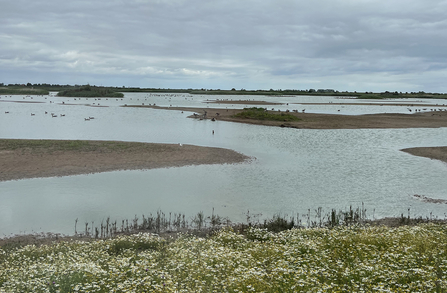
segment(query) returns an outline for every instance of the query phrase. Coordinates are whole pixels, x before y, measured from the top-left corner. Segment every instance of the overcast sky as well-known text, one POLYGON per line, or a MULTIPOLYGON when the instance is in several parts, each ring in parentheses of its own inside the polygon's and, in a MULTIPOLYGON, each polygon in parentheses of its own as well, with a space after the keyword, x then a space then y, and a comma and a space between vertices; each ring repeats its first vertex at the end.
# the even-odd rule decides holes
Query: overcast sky
POLYGON ((68 1, 51 0, 0 0, 0 83, 88 84, 110 86, 129 86, 162 88, 255 89, 289 89, 330 88, 342 91, 405 91, 447 92, 447 1, 435 0, 257 0, 227 0, 223 1, 201 0, 109 0, 68 1))

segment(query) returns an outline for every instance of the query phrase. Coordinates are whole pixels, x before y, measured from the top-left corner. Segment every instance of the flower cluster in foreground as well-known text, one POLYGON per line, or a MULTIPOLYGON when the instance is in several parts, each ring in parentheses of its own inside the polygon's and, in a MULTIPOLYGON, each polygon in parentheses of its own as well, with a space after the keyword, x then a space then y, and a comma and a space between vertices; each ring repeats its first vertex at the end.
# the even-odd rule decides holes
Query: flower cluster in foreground
POLYGON ((0 292, 301 292, 445 292, 447 285, 447 226, 430 224, 394 228, 380 227, 351 227, 296 229, 275 233, 260 229, 250 229, 245 236, 225 228, 206 239, 183 234, 176 240, 165 240, 155 235, 141 233, 134 235, 117 237, 113 239, 84 242, 77 241, 56 243, 37 247, 32 245, 14 249, 0 249, 0 292))

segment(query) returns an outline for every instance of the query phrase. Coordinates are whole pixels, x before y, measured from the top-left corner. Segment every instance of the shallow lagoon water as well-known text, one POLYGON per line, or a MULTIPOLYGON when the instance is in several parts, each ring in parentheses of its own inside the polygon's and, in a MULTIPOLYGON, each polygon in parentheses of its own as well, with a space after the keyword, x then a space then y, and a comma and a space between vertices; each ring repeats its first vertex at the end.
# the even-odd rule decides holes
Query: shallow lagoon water
MULTIPOLYGON (((74 234, 74 221, 79 218, 78 229, 86 222, 98 224, 109 216, 117 220, 152 214, 159 210, 191 216, 201 211, 210 216, 212 209, 221 216, 227 216, 234 221, 245 221, 247 210, 252 214, 262 214, 262 218, 277 214, 303 214, 321 207, 328 213, 332 208, 343 209, 365 205, 368 215, 377 217, 407 215, 409 207, 411 216, 444 216, 447 206, 422 202, 411 195, 420 194, 434 198, 447 199, 447 164, 434 160, 412 156, 399 150, 407 147, 447 145, 447 128, 420 129, 301 130, 259 126, 217 121, 202 121, 185 118, 191 113, 176 111, 117 107, 132 101, 181 106, 201 106, 210 96, 193 98, 176 95, 151 97, 146 94, 127 94, 123 100, 109 99, 100 101, 102 107, 96 107, 98 102, 93 99, 84 100, 52 97, 33 97, 33 103, 15 103, 23 97, 7 98, 13 102, 0 102, 0 138, 6 138, 114 140, 189 144, 230 148, 254 158, 244 164, 195 166, 137 171, 122 171, 54 178, 42 178, 0 182, 0 235, 43 231, 74 234), (66 115, 52 119, 50 112, 66 115), (96 117, 86 122, 85 117, 96 117)), ((363 110, 362 106, 346 106, 351 115, 363 110)), ((393 112, 388 106, 376 106, 387 111, 393 112)), ((288 102, 295 101, 292 97, 286 97, 288 102)), ((373 111, 375 106, 368 106, 373 111)))

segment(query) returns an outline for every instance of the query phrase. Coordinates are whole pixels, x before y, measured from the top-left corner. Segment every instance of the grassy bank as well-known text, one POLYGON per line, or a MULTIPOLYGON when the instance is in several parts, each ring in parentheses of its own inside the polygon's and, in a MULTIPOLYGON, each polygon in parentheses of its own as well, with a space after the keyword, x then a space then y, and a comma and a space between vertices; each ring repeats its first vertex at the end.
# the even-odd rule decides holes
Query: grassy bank
POLYGON ((103 240, 63 242, 39 246, 27 246, 15 249, 0 249, 0 292, 342 292, 444 292, 447 288, 447 227, 443 225, 423 224, 415 226, 403 226, 398 228, 359 226, 340 226, 333 228, 293 229, 275 233, 259 228, 250 228, 242 235, 229 228, 223 229, 206 238, 200 238, 183 233, 176 239, 164 239, 152 234, 143 233, 103 240))

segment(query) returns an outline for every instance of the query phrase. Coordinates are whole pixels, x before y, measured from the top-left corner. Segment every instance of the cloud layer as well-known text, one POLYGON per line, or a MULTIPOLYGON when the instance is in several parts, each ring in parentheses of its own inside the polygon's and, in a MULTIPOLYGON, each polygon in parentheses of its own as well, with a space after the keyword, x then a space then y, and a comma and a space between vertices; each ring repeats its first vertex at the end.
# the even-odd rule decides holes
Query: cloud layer
POLYGON ((101 85, 177 88, 217 88, 278 89, 334 88, 338 90, 379 91, 413 91, 446 92, 447 60, 447 1, 427 0, 414 1, 410 0, 379 1, 361 0, 326 0, 308 1, 270 0, 257 1, 143 0, 74 1, 38 0, 34 1, 17 0, 2 2, 0 13, 0 83, 30 83, 91 84, 101 85))

